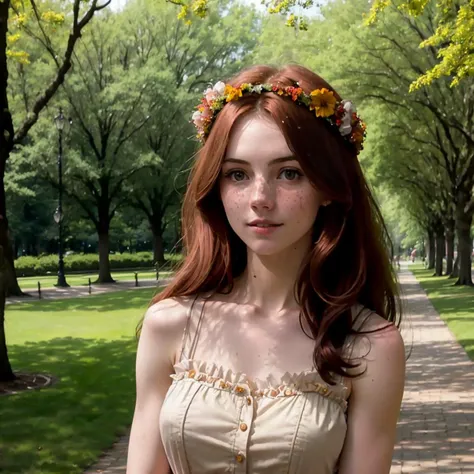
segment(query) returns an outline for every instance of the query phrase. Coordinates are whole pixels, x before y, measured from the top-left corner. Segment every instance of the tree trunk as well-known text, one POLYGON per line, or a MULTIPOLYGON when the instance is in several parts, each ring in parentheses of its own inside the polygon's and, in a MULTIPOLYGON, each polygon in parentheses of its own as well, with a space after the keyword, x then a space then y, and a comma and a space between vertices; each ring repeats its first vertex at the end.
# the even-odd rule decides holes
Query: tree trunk
POLYGON ((18 285, 14 265, 13 247, 10 240, 6 210, 5 187, 4 183, 5 167, 13 146, 13 133, 14 135, 13 123, 9 108, 7 93, 8 77, 8 71, 6 61, 6 36, 7 30, 8 12, 10 1, 0 2, 0 94, 0 202, 0 244, 3 248, 5 296, 22 296, 23 294, 18 285))
POLYGON ((433 276, 443 276, 443 260, 445 253, 445 247, 446 243, 445 242, 444 229, 441 228, 437 231, 436 236, 436 247, 435 268, 435 272, 433 276))
POLYGON ((166 262, 164 255, 164 250, 163 239, 162 235, 156 234, 153 231, 153 244, 154 258, 154 262, 160 266, 165 264, 166 262))
MULTIPOLYGON (((4 235, 0 235, 0 242, 4 245, 5 253, 5 292, 6 296, 24 296, 24 294, 19 286, 16 274, 14 263, 14 258, 13 249, 9 238, 8 237, 9 232, 7 227, 6 231, 6 235, 7 241, 5 242, 3 241, 4 235)), ((0 224, 0 233, 3 234, 4 230, 2 228, 0 224)))
POLYGON ((147 215, 149 223, 153 236, 153 245, 154 259, 155 265, 160 266, 164 265, 166 262, 164 255, 163 233, 166 227, 167 226, 163 226, 163 222, 162 213, 158 209, 153 209, 153 213, 147 215))
POLYGON ((14 270, 12 247, 9 242, 8 225, 6 214, 5 189, 4 183, 5 167, 13 146, 13 141, 14 131, 12 118, 9 109, 7 89, 8 85, 8 74, 6 50, 7 50, 7 43, 8 21, 10 5, 10 0, 3 0, 0 4, 0 381, 9 381, 15 379, 9 360, 6 344, 4 319, 5 315, 5 301, 7 289, 7 277, 12 274, 9 268, 9 262, 14 270), (8 261, 9 254, 11 262, 8 261))
POLYGON ((109 248, 109 236, 108 231, 103 233, 103 231, 99 233, 99 275, 98 279, 95 283, 115 283, 111 275, 110 269, 109 248))
POLYGON ((450 278, 458 278, 459 276, 459 251, 454 262, 453 269, 449 277, 450 278))
POLYGON ((98 235, 99 263, 99 275, 97 283, 115 283, 111 275, 110 268, 110 261, 109 252, 110 248, 109 243, 109 236, 110 224, 112 217, 109 213, 110 203, 108 185, 109 184, 106 180, 100 182, 101 190, 101 197, 98 203, 98 220, 96 223, 96 228, 98 235))
POLYGON ((435 267, 435 236, 433 230, 428 230, 428 269, 434 269, 435 267))
POLYGON ((4 272, 4 267, 3 248, 0 246, 0 382, 7 382, 15 379, 15 376, 10 365, 6 343, 5 328, 5 295, 4 272))
POLYGON ((454 226, 454 221, 451 221, 448 226, 446 230, 446 249, 447 253, 446 258, 447 262, 446 275, 451 275, 453 271, 454 255, 454 241, 455 237, 454 226))
POLYGON ((459 192, 456 207, 456 231, 458 238, 459 272, 458 281, 457 279, 456 285, 460 285, 473 286, 472 277, 472 245, 471 228, 473 216, 472 211, 465 212, 467 205, 470 202, 471 192, 459 192))

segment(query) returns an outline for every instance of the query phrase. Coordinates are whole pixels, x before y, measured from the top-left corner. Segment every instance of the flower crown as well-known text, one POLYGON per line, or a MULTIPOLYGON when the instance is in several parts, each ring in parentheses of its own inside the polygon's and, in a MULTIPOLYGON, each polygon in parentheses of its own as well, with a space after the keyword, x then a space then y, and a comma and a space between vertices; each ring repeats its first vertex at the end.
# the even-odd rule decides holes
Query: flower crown
POLYGON ((267 84, 257 84, 243 83, 238 87, 234 87, 219 80, 213 87, 206 90, 200 104, 196 107, 197 111, 193 113, 192 120, 198 131, 197 137, 202 141, 206 139, 218 114, 224 107, 226 103, 237 100, 244 95, 272 92, 284 97, 290 97, 296 103, 304 106, 315 112, 316 116, 324 119, 337 129, 344 139, 354 145, 358 155, 363 148, 363 144, 366 134, 366 125, 358 116, 352 102, 346 100, 338 101, 334 95, 334 92, 324 88, 314 90, 307 94, 302 90, 298 83, 293 86, 282 87, 277 85, 267 84))

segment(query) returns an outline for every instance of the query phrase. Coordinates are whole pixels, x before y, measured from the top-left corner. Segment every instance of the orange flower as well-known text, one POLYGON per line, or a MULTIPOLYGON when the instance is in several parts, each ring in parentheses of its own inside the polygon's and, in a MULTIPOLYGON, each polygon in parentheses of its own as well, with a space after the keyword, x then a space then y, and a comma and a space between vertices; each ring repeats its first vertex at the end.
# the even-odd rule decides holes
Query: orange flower
POLYGON ((301 93, 303 92, 301 88, 299 87, 293 87, 291 86, 286 89, 288 94, 290 95, 293 101, 297 101, 301 93))
POLYGON ((353 139, 355 143, 360 144, 364 141, 364 131, 360 129, 357 129, 353 131, 352 135, 352 139, 353 139))
POLYGON ((239 88, 235 88, 230 85, 226 85, 224 92, 224 94, 226 97, 226 102, 229 102, 233 100, 237 100, 238 98, 242 97, 242 90, 239 88))
POLYGON ((336 99, 333 92, 325 88, 315 90, 310 93, 311 101, 310 110, 316 110, 316 117, 328 117, 334 114, 335 109, 336 105, 336 99))

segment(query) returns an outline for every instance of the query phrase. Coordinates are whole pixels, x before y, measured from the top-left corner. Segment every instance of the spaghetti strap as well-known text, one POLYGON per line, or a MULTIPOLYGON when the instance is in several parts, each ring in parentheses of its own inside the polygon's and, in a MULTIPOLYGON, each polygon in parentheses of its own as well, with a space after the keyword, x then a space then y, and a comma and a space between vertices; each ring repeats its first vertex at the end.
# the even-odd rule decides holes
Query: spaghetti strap
POLYGON ((179 362, 182 362, 183 357, 187 359, 192 359, 194 355, 196 349, 203 318, 204 308, 207 299, 203 299, 202 302, 201 309, 197 323, 195 328, 192 327, 192 315, 194 306, 200 295, 197 294, 192 303, 188 312, 186 324, 183 334, 182 341, 181 349, 179 357, 179 362), (194 329, 194 332, 192 335, 191 343, 187 352, 187 342, 190 337, 194 329))

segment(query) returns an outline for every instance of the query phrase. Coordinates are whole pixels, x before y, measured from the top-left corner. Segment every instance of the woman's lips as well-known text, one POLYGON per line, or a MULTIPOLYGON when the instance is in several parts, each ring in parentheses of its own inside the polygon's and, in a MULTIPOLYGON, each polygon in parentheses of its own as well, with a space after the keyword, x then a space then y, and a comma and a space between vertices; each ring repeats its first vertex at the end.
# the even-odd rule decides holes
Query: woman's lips
POLYGON ((275 225, 271 225, 263 227, 264 226, 250 225, 249 226, 256 234, 263 235, 269 235, 273 233, 277 228, 282 226, 282 224, 279 224, 275 225))

